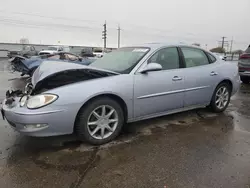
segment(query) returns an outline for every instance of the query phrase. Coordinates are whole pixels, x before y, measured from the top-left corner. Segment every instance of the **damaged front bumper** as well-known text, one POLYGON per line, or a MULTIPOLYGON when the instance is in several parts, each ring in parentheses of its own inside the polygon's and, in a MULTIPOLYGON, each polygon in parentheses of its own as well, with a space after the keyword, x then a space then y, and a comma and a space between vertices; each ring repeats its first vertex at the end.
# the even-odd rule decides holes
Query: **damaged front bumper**
POLYGON ((2 102, 1 112, 3 119, 5 119, 13 129, 25 135, 37 137, 41 137, 59 135, 68 134, 72 133, 71 129, 62 128, 69 125, 60 124, 60 121, 68 123, 66 119, 64 121, 65 114, 65 110, 60 109, 57 107, 53 107, 47 106, 43 108, 37 109, 29 109, 25 106, 20 106, 20 100, 22 96, 27 95, 24 93, 20 93, 20 91, 9 92, 9 96, 2 102))

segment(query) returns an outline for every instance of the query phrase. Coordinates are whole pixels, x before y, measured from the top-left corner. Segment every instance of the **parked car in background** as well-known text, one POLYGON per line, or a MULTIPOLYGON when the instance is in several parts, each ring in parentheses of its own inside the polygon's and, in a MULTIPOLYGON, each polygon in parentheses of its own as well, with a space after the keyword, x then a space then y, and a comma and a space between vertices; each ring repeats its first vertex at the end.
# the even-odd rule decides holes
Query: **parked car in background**
POLYGON ((94 56, 93 52, 91 48, 83 48, 80 53, 82 57, 95 57, 95 54, 94 56))
POLYGON ((65 62, 70 62, 84 65, 88 65, 94 61, 96 59, 94 58, 90 58, 77 56, 73 54, 66 52, 57 52, 59 53, 44 55, 38 56, 34 56, 28 59, 21 56, 17 56, 9 60, 11 64, 13 71, 17 71, 22 73, 22 75, 30 75, 30 77, 33 73, 42 62, 47 61, 57 61, 58 63, 65 62))
POLYGON ((214 55, 218 56, 221 60, 225 60, 226 62, 227 56, 226 55, 221 53, 217 53, 213 52, 214 55))
POLYGON ((131 47, 124 47, 107 54, 103 57, 98 59, 89 66, 82 66, 77 64, 60 62, 45 62, 34 72, 31 85, 24 95, 14 92, 8 93, 7 97, 3 102, 3 108, 2 113, 12 127, 23 134, 40 137, 75 133, 79 138, 92 144, 102 144, 113 140, 120 132, 125 122, 132 122, 202 107, 210 106, 214 112, 223 112, 227 107, 230 101, 230 97, 236 93, 240 84, 237 66, 232 63, 225 62, 206 51, 192 46, 169 44, 159 44, 155 43, 131 47))
POLYGON ((65 52, 69 52, 70 50, 71 49, 67 46, 48 46, 47 50, 43 50, 39 52, 39 55, 44 55, 53 54, 61 51, 65 52))
POLYGON ((245 52, 239 57, 239 60, 238 64, 240 77, 242 82, 246 84, 250 82, 250 45, 249 45, 245 52))
POLYGON ((105 52, 104 53, 102 49, 94 49, 93 53, 96 57, 100 58, 104 56, 105 52))
POLYGON ((21 56, 28 58, 29 57, 38 55, 38 53, 35 48, 36 47, 32 46, 28 45, 29 46, 25 46, 21 49, 23 50, 17 51, 8 51, 7 57, 8 56, 10 58, 11 58, 18 55, 21 56))

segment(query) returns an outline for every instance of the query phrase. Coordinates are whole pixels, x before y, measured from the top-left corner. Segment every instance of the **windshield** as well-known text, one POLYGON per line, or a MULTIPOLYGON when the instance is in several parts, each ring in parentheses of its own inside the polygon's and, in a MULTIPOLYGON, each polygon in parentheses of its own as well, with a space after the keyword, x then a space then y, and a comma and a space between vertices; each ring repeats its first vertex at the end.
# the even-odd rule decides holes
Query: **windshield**
POLYGON ((127 48, 121 48, 117 50, 107 54, 103 57, 97 60, 90 65, 97 68, 99 68, 104 69, 120 73, 124 73, 125 74, 130 72, 134 67, 146 54, 149 50, 149 48, 142 47, 144 48, 138 47, 139 48, 134 47, 131 47, 127 48))
POLYGON ((48 50, 57 51, 57 47, 48 47, 48 50))

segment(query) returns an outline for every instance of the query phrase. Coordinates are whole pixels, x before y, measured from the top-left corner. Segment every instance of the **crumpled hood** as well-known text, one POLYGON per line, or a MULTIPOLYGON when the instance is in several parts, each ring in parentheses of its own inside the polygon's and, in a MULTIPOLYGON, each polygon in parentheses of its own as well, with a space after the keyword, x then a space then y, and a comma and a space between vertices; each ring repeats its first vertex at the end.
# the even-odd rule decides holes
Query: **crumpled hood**
POLYGON ((64 72, 68 70, 84 70, 82 69, 90 70, 94 70, 99 72, 102 73, 119 74, 119 73, 114 72, 102 69, 100 69, 84 65, 83 65, 72 63, 57 61, 44 61, 36 70, 33 75, 31 80, 33 87, 35 87, 37 83, 46 78, 60 72, 64 72))
POLYGON ((29 66, 35 62, 40 61, 42 61, 42 59, 38 57, 34 57, 36 58, 33 58, 21 60, 22 63, 25 64, 26 67, 31 68, 29 66))

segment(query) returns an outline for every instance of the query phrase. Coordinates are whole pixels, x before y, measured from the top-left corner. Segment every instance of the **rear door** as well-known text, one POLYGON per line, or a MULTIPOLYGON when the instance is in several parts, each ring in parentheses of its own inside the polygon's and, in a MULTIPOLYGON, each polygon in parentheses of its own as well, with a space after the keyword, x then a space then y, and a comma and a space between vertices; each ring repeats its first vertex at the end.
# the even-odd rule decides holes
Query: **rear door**
MULTIPOLYGON (((185 66, 186 67, 184 72, 185 84, 184 107, 189 107, 207 104, 209 103, 213 94, 214 89, 218 82, 219 74, 216 70, 216 64, 211 61, 211 60, 206 53, 202 50, 197 48, 187 47, 180 47, 181 50, 184 58, 185 66)), ((213 61, 216 61, 215 57, 213 61)), ((213 57, 211 54, 210 55, 213 57)))

